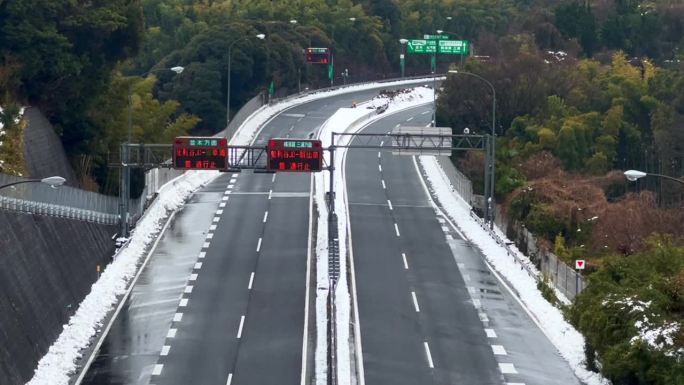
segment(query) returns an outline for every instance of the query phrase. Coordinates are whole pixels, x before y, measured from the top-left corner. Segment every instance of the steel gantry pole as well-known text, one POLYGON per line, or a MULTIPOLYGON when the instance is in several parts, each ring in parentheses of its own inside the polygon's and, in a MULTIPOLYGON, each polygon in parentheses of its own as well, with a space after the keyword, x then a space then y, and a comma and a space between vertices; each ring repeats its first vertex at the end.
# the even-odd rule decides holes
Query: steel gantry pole
POLYGON ((452 74, 461 74, 474 77, 486 83, 490 88, 492 95, 492 109, 491 132, 491 141, 488 147, 489 161, 487 166, 489 183, 485 182, 485 190, 487 190, 487 185, 489 185, 488 193, 485 194, 485 219, 489 221, 490 225, 490 229, 493 229, 494 224, 496 204, 494 199, 495 191, 495 168, 496 134, 495 130, 496 124, 496 92, 492 83, 483 77, 474 73, 458 70, 449 70, 448 72, 452 74))

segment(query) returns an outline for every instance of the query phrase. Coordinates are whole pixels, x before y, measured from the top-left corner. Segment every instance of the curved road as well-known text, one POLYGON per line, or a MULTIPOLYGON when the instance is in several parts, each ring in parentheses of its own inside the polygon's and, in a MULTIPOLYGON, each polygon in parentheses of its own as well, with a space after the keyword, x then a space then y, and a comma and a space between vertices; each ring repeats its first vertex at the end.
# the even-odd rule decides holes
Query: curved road
MULTIPOLYGON (((362 149, 348 151, 346 173, 352 244, 357 292, 365 382, 370 385, 459 384, 477 385, 506 384, 551 385, 571 385, 580 383, 555 348, 517 302, 500 284, 487 268, 478 252, 471 246, 433 209, 412 157, 362 149)), ((366 127, 364 132, 385 133, 399 126, 427 126, 431 119, 432 106, 423 106, 390 115, 366 127)))

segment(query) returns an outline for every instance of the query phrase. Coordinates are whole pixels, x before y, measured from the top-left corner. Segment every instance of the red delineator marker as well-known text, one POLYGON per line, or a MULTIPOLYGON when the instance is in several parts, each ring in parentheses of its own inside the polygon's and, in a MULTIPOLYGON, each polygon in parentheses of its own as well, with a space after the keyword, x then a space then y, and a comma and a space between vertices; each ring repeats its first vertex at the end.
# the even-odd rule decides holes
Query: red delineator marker
POLYGON ((586 269, 585 268, 586 264, 585 261, 586 260, 576 260, 575 263, 575 269, 580 270, 586 269))

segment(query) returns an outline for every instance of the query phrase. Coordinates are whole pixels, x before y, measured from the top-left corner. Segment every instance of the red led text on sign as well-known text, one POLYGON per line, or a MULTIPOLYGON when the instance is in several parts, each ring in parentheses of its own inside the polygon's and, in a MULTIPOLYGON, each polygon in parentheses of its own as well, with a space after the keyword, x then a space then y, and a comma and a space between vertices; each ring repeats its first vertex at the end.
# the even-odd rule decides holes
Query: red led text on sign
POLYGON ((190 170, 194 169, 199 170, 223 170, 227 168, 227 140, 223 138, 187 137, 180 137, 175 139, 173 147, 173 156, 174 168, 190 170))
POLYGON ((330 61, 330 50, 327 48, 306 48, 306 59, 307 63, 312 64, 328 64, 330 61))
POLYGON ((322 146, 320 140, 271 139, 268 144, 268 170, 275 171, 314 172, 322 170, 322 146))

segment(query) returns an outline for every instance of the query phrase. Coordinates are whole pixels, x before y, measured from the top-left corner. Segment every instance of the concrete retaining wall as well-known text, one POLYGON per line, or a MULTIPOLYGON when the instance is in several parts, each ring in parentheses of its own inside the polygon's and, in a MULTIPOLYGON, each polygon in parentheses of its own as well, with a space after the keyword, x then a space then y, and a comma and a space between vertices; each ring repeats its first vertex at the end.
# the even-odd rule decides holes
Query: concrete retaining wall
POLYGON ((7 385, 23 384, 31 378, 39 360, 60 334, 63 326, 86 295, 97 278, 96 265, 106 265, 114 251, 112 237, 117 227, 52 217, 10 212, 0 210, 0 334, 0 384, 7 385))

